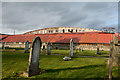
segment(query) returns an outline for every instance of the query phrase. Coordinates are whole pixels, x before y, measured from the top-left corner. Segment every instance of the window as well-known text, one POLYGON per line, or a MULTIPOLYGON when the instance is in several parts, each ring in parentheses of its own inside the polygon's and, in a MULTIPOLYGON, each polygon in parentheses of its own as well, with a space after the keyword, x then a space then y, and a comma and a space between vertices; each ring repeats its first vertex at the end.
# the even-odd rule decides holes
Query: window
POLYGON ((61 35, 60 38, 62 37, 61 35))
POLYGON ((19 44, 22 44, 22 42, 19 42, 19 44))
POLYGON ((9 42, 9 44, 12 44, 12 42, 9 42))
POLYGON ((55 31, 58 32, 58 30, 55 31))
POLYGON ((81 31, 80 29, 79 32, 81 31))
POLYGON ((16 42, 13 43, 16 44, 16 42))
POLYGON ((77 28, 76 31, 77 33, 77 28))
POLYGON ((49 32, 50 34, 50 29, 49 32))
POLYGON ((68 29, 68 33, 70 30, 71 29, 68 29))
POLYGON ((65 32, 64 28, 63 30, 63 34, 65 32))
POLYGON ((46 33, 46 30, 43 32, 46 33))
POLYGON ((33 32, 33 34, 36 34, 36 32, 33 32))

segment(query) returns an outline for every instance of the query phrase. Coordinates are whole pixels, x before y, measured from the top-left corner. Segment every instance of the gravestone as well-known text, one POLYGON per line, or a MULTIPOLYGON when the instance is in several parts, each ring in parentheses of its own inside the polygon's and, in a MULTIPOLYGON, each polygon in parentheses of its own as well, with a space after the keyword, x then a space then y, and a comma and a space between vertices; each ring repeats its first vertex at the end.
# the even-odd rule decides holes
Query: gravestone
POLYGON ((22 75, 29 77, 40 74, 39 61, 40 51, 42 43, 40 37, 35 37, 32 42, 30 51, 29 60, 29 65, 27 69, 27 72, 24 74, 22 75), (27 74, 26 75, 26 73, 27 73, 27 74))
POLYGON ((42 50, 43 54, 47 54, 46 53, 45 45, 44 44, 42 50))
POLYGON ((51 54, 50 49, 50 42, 48 42, 47 45, 47 55, 50 55, 51 54))
POLYGON ((113 64, 112 66, 113 62, 113 58, 112 56, 113 50, 113 41, 111 39, 110 45, 110 49, 109 62, 109 72, 108 70, 109 74, 109 79, 112 79, 113 75, 112 77, 112 72, 113 64))
POLYGON ((73 39, 71 39, 70 42, 70 57, 73 57, 73 39))
POLYGON ((113 78, 112 74, 112 70, 113 66, 118 66, 119 68, 119 61, 120 63, 119 59, 120 55, 119 54, 119 49, 118 51, 120 44, 119 46, 117 36, 113 36, 113 41, 111 41, 110 48, 110 52, 109 65, 109 74, 108 72, 109 76, 109 79, 112 80, 113 78))
POLYGON ((99 48, 97 48, 97 53, 95 54, 101 54, 99 52, 99 48))
POLYGON ((6 48, 4 46, 4 41, 2 44, 2 49, 6 48))
POLYGON ((80 54, 81 50, 79 47, 79 52, 80 54))
POLYGON ((82 53, 84 51, 82 47, 81 50, 82 53))
POLYGON ((23 53, 29 53, 29 41, 26 41, 25 44, 25 52, 23 53))
POLYGON ((76 52, 77 54, 78 50, 76 47, 76 52))

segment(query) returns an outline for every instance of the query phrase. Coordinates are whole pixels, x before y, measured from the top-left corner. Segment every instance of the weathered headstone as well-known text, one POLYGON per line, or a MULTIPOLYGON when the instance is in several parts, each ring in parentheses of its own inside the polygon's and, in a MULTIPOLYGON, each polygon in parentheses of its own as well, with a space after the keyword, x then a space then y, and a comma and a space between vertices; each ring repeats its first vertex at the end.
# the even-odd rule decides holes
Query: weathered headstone
POLYGON ((80 54, 81 50, 79 47, 79 52, 80 54))
POLYGON ((78 50, 76 47, 76 54, 78 50))
POLYGON ((116 49, 119 47, 114 44, 118 44, 118 40, 116 36, 113 37, 114 41, 113 39, 112 49, 113 47, 112 56, 113 62, 113 66, 118 66, 118 58, 117 54, 118 50, 116 49))
POLYGON ((25 52, 23 53, 29 53, 29 41, 26 41, 25 44, 25 52))
POLYGON ((83 50, 83 45, 81 48, 81 52, 85 50, 83 50))
POLYGON ((27 76, 30 77, 36 75, 38 75, 40 73, 39 62, 40 51, 42 43, 40 37, 35 37, 32 42, 30 51, 29 60, 29 65, 27 69, 27 76))
POLYGON ((99 49, 97 46, 97 53, 95 53, 100 55, 99 50, 99 49))
POLYGON ((50 55, 51 54, 50 49, 50 42, 48 42, 47 45, 47 55, 50 55))
POLYGON ((109 74, 108 72, 109 76, 109 79, 112 80, 112 76, 113 78, 112 74, 112 70, 113 64, 112 66, 113 62, 113 56, 112 58, 113 49, 113 41, 111 41, 110 45, 110 49, 109 62, 109 74))
POLYGON ((115 66, 119 66, 119 61, 120 63, 119 58, 119 49, 118 51, 120 44, 119 46, 117 36, 113 36, 113 41, 111 41, 110 48, 110 52, 109 65, 109 74, 108 72, 109 76, 109 79, 112 80, 113 76, 112 75, 112 67, 115 66))
POLYGON ((73 39, 71 39, 70 42, 70 57, 73 57, 73 39))
POLYGON ((46 53, 45 45, 44 44, 42 50, 43 54, 47 54, 46 53))
POLYGON ((2 42, 2 49, 6 48, 4 46, 4 42, 2 42))

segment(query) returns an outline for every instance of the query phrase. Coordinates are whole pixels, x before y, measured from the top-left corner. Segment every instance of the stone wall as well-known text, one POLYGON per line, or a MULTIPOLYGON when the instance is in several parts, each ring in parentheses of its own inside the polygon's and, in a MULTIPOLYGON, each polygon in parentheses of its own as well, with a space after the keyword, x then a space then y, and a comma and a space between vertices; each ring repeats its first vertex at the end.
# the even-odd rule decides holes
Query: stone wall
MULTIPOLYGON (((77 49, 82 48, 84 50, 97 50, 97 46, 95 45, 82 45, 74 44, 74 49, 77 49)), ((70 49, 70 44, 53 44, 52 46, 51 44, 51 49, 70 49)), ((109 45, 99 45, 99 50, 102 50, 109 51, 110 47, 109 45)))
MULTIPOLYGON (((74 44, 74 47, 72 48, 77 49, 82 48, 84 50, 96 50, 97 48, 97 46, 95 45, 84 45, 74 44)), ((64 49, 65 50, 70 49, 70 44, 64 44, 60 43, 62 44, 51 44, 51 49, 64 49)), ((19 47, 24 48, 25 46, 25 44, 5 44, 5 47, 19 47)), ((99 48, 101 50, 109 51, 110 47, 109 45, 100 45, 99 48)), ((43 45, 46 50, 47 48, 47 43, 43 43, 41 47, 43 50, 43 45)), ((29 49, 31 45, 32 44, 29 44, 29 49)), ((2 46, 1 42, 0 45, 1 46, 2 46)))
MULTIPOLYGON (((5 44, 4 47, 15 47, 18 48, 16 47, 21 48, 25 48, 25 44, 5 44)), ((0 48, 2 46, 1 42, 0 44, 0 48)), ((30 49, 30 44, 29 47, 30 49)))

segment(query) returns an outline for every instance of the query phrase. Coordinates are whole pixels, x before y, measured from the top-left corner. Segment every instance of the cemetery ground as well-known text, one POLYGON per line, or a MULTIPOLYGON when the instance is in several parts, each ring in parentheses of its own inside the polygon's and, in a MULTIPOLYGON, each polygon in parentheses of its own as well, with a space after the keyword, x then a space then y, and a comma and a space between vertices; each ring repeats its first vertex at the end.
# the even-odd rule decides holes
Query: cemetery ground
MULTIPOLYGON (((39 67, 40 68, 46 71, 45 72, 39 75, 33 76, 30 78, 105 78, 108 74, 108 66, 104 63, 106 63, 108 59, 106 58, 87 57, 77 57, 73 58, 69 61, 64 61, 63 58, 65 56, 69 56, 69 50, 51 50, 51 53, 58 54, 65 54, 63 55, 50 55, 40 54, 39 67)), ((24 53, 23 54, 24 50, 16 50, 10 49, 7 51, 3 51, 2 54, 2 78, 26 78, 20 76, 23 72, 27 70, 28 65, 29 53, 24 53), (9 51, 10 50, 12 51, 9 51)), ((78 52, 76 53, 75 49, 74 51, 75 55, 95 56, 104 57, 108 57, 109 55, 109 51, 100 51, 101 53, 101 55, 95 55, 96 51, 90 51, 86 50, 80 53, 78 52)), ((118 67, 113 67, 113 76, 117 78, 119 77, 120 72, 118 72, 118 67)))

